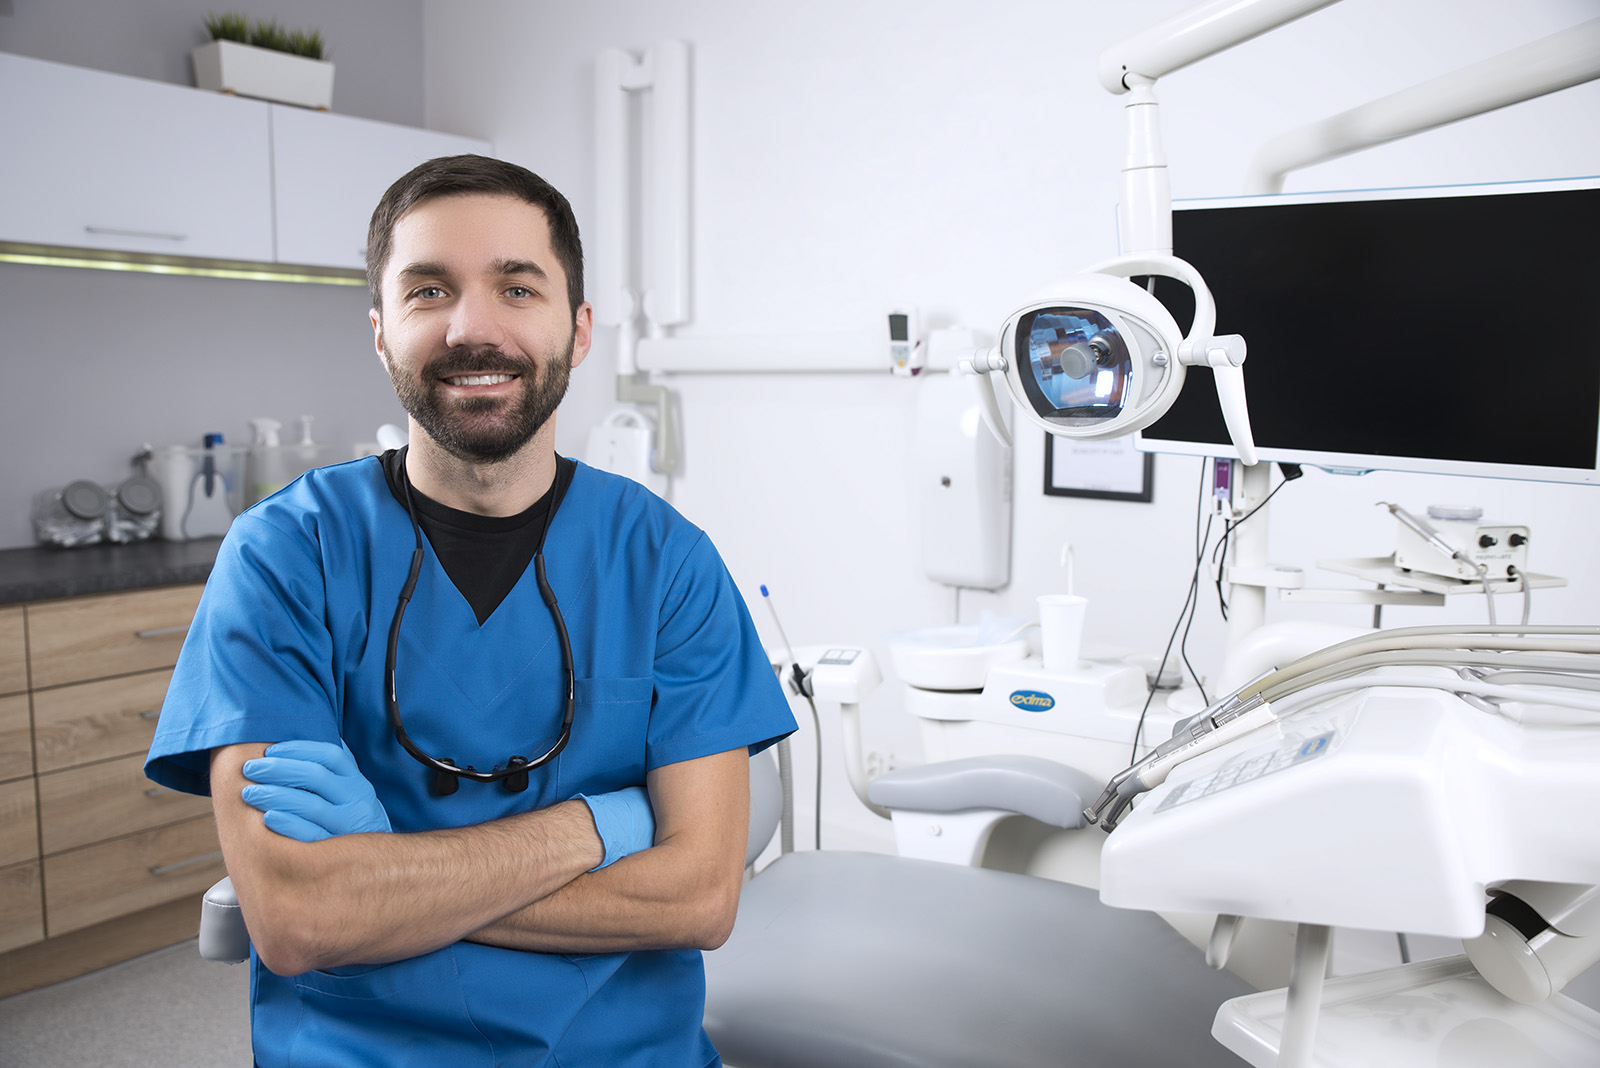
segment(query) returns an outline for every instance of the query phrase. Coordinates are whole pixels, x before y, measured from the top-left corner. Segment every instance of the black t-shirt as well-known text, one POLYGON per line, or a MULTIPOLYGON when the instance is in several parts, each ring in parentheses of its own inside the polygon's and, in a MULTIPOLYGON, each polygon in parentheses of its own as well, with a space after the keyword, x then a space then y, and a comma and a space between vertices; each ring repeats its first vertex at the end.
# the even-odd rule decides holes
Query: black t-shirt
MULTIPOLYGON (((480 625, 486 621, 518 581, 537 552, 552 498, 558 501, 570 484, 577 462, 558 456, 556 477, 550 491, 521 513, 505 517, 486 516, 450 508, 430 499, 412 487, 411 494, 415 517, 446 573, 471 606, 480 625)), ((402 481, 406 449, 387 451, 380 457, 390 490, 402 507, 406 507, 406 492, 402 481)))

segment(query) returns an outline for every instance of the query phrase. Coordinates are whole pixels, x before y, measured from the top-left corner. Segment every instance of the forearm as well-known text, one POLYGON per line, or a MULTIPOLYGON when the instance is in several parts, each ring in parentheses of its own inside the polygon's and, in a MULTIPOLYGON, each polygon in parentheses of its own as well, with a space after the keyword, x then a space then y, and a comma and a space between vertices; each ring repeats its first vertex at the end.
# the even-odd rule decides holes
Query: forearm
POLYGON ((513 949, 562 953, 594 953, 652 949, 692 948, 713 949, 727 939, 737 906, 742 870, 737 861, 718 867, 701 863, 693 852, 666 842, 598 871, 583 875, 534 902, 468 935, 466 940, 513 949))
POLYGON ((283 975, 353 963, 376 963, 408 958, 443 947, 559 889, 599 862, 602 854, 586 805, 567 801, 550 808, 475 826, 414 834, 351 834, 305 844, 270 833, 261 824, 261 815, 239 800, 240 766, 262 747, 230 747, 213 757, 212 786, 223 850, 257 951, 269 968, 283 975))
POLYGON ((584 875, 468 936, 470 940, 509 948, 547 952, 585 953, 664 948, 715 948, 731 933, 741 885, 748 820, 748 758, 742 749, 658 768, 649 773, 648 786, 657 826, 655 845, 604 869, 584 875))

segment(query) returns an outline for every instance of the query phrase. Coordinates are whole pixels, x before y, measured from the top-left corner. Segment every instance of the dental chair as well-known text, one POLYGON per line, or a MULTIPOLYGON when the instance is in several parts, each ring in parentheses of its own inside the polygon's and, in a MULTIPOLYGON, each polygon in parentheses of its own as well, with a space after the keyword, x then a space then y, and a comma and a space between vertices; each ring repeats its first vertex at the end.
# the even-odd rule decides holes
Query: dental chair
MULTIPOLYGON (((1105 907, 1092 889, 1040 878, 974 867, 994 826, 1018 814, 1067 830, 1081 826, 1084 804, 1099 787, 1082 771, 1040 758, 1019 755, 971 758, 886 773, 868 785, 871 800, 895 813, 902 856, 826 849, 782 854, 744 885, 732 937, 718 950, 706 953, 706 1031, 731 1068, 1159 1068, 1236 1068, 1241 1062, 1211 1038, 1212 1020, 1223 1001, 1255 992, 1242 978, 1208 968, 1200 951, 1155 914, 1105 907), (919 848, 908 827, 919 827, 930 844, 919 848)), ((206 959, 234 963, 249 959, 249 939, 230 879, 223 878, 203 898, 198 950, 206 959)), ((751 759, 751 821, 746 857, 749 866, 762 854, 787 811, 771 750, 751 759)))
MULTIPOLYGON (((1223 1001, 1255 991, 1240 978, 1208 968, 1200 951, 1156 914, 1110 908, 1083 886, 903 854, 916 839, 901 833, 901 856, 834 850, 783 853, 743 888, 733 935, 720 949, 705 954, 707 993, 704 1027, 731 1068, 1008 1068, 1236 1067, 1242 1062, 1211 1038, 1212 1020, 1223 1001)), ((898 822, 923 825, 937 855, 978 857, 992 827, 1016 814, 1068 830, 1082 825, 1082 810, 1099 788, 1084 773, 1037 757, 978 757, 886 773, 868 786, 872 803, 894 810, 898 822), (942 831, 954 825, 969 844, 952 852, 942 831)), ((765 752, 751 762, 752 820, 748 860, 760 854, 782 817, 783 800, 774 759, 765 752)))

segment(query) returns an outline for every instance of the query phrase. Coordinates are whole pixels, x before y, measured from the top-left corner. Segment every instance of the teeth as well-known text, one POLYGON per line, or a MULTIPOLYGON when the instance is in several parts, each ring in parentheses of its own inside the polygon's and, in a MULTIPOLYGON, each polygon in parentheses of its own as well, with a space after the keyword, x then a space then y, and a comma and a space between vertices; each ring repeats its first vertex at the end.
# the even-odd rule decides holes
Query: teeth
POLYGON ((498 384, 511 381, 515 376, 508 374, 494 374, 490 375, 461 376, 444 379, 449 384, 457 386, 473 386, 498 384))

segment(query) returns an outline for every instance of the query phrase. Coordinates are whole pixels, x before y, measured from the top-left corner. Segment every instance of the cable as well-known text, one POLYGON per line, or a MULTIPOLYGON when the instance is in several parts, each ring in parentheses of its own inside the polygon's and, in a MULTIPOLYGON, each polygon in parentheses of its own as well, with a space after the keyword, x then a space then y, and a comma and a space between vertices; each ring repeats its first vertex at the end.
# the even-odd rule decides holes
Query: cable
MULTIPOLYGON (((1274 496, 1290 482, 1299 479, 1303 474, 1303 468, 1299 464, 1279 463, 1278 467, 1283 479, 1272 489, 1264 499, 1238 520, 1225 522, 1224 531, 1217 548, 1213 553, 1212 560, 1213 564, 1217 563, 1219 558, 1225 561, 1227 549, 1230 543, 1233 531, 1250 519, 1270 502, 1274 496)), ((1223 592, 1224 577, 1223 570, 1219 568, 1216 583, 1220 611, 1224 620, 1228 619, 1228 605, 1223 592)))
MULTIPOLYGON (((1133 737, 1131 761, 1137 761, 1139 744, 1150 706, 1156 692, 1156 685, 1162 677, 1180 628, 1184 627, 1186 617, 1192 620, 1192 605, 1197 599, 1198 581, 1200 566, 1204 557, 1204 543, 1209 540, 1210 521, 1208 518, 1204 537, 1201 541, 1185 599, 1147 693, 1147 697, 1140 714, 1133 737)), ((1205 460, 1201 462, 1200 496, 1197 505, 1196 525, 1199 529, 1199 512, 1204 502, 1205 478, 1205 460)))
POLYGON ((763 584, 758 588, 768 605, 791 665, 792 679, 797 691, 805 700, 810 709, 814 724, 816 741, 814 812, 814 848, 821 851, 820 828, 820 814, 822 798, 822 758, 823 740, 819 713, 806 684, 806 680, 775 608, 775 604, 767 587, 763 584))
POLYGON ((1566 626, 1489 627, 1481 626, 1431 626, 1384 631, 1347 640, 1314 652, 1247 684, 1228 699, 1244 699, 1275 688, 1312 671, 1370 652, 1399 649, 1464 649, 1510 651, 1600 653, 1600 626, 1566 626), (1538 640, 1557 635, 1567 636, 1565 641, 1538 640))
POLYGON ((1600 677, 1566 674, 1561 672, 1511 671, 1497 671, 1483 676, 1482 681, 1500 685, 1530 684, 1547 685, 1557 685, 1600 692, 1600 677))
POLYGON ((1514 565, 1507 564, 1507 578, 1516 578, 1520 585, 1523 596, 1523 609, 1521 617, 1521 625, 1528 625, 1531 609, 1531 586, 1528 575, 1519 571, 1514 565))
MULTIPOLYGON (((1541 694, 1529 687, 1502 686, 1466 679, 1416 675, 1342 679, 1316 684, 1271 703, 1274 712, 1280 719, 1301 707, 1315 703, 1329 696, 1356 690, 1391 687, 1439 690, 1459 694, 1469 694, 1493 699, 1551 705, 1600 714, 1600 694, 1589 696, 1581 694, 1541 694)), ((1555 686, 1540 686, 1539 689, 1560 690, 1555 686)))

